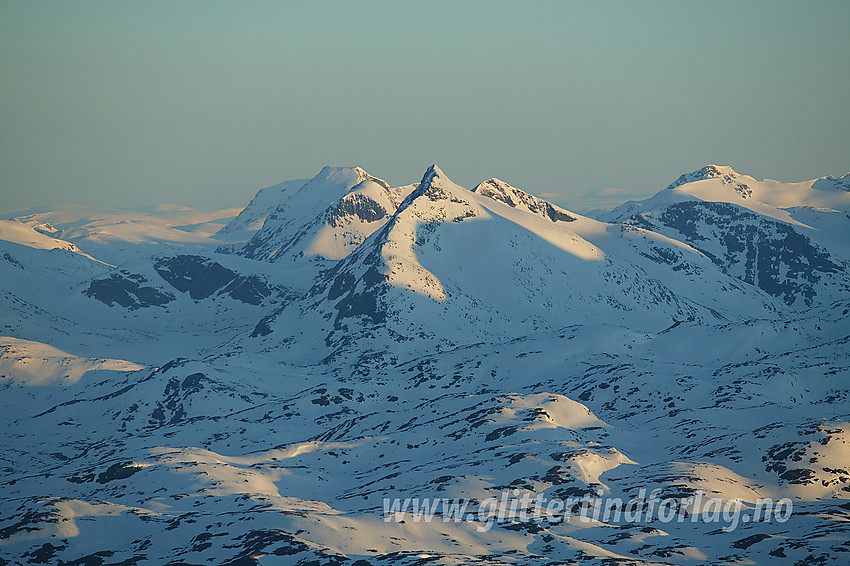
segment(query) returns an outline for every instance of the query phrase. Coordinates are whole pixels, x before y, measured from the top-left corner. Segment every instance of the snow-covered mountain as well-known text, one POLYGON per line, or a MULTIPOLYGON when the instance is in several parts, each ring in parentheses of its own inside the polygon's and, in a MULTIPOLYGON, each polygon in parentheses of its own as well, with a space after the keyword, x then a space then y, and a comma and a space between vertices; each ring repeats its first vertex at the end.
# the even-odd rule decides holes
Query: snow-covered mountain
POLYGON ((0 564, 597 564, 841 564, 849 560, 850 426, 850 186, 847 176, 790 184, 738 175, 729 167, 710 166, 683 176, 648 200, 625 203, 598 220, 575 214, 495 178, 464 189, 433 164, 419 181, 396 188, 359 168, 326 167, 311 180, 288 181, 263 190, 242 210, 204 212, 174 207, 127 213, 69 207, 0 221, 0 417, 7 439, 0 450, 4 475, 0 503, 0 564), (561 502, 561 515, 530 516, 515 511, 494 524, 480 513, 483 503, 507 498, 561 502), (677 520, 597 517, 583 520, 576 510, 619 500, 623 511, 650 510, 660 499, 676 503, 677 520), (755 508, 767 499, 794 505, 780 520, 755 520, 755 508), (685 508, 681 502, 698 494, 719 505, 685 508), (574 501, 576 513, 564 519, 564 501, 574 501))
POLYGON ((239 241, 248 239, 258 230, 262 228, 266 219, 276 208, 284 203, 289 197, 306 183, 307 179, 297 179, 284 182, 259 190, 245 208, 241 210, 237 216, 231 220, 216 233, 217 237, 239 241))
POLYGON ((278 204, 265 218, 263 225, 237 253, 248 258, 277 262, 285 260, 314 257, 335 260, 345 257, 367 237, 383 225, 398 205, 405 188, 393 189, 384 181, 370 175, 360 168, 344 168, 326 167, 320 173, 278 204))
POLYGON ((376 355, 388 354, 390 362, 422 352, 425 343, 437 348, 452 348, 470 342, 510 340, 533 332, 551 331, 567 324, 615 324, 646 331, 659 331, 680 321, 722 322, 743 317, 762 317, 781 308, 770 297, 722 273, 705 256, 691 248, 644 230, 605 224, 539 204, 539 199, 502 183, 511 198, 494 198, 492 191, 469 191, 453 183, 434 165, 388 220, 350 255, 319 276, 303 301, 291 302, 263 320, 256 327, 245 347, 279 351, 284 343, 290 359, 309 364, 348 352, 373 364, 376 355))
POLYGON ((848 270, 850 255, 850 183, 847 175, 837 179, 826 177, 807 182, 786 184, 768 180, 758 181, 746 175, 738 175, 730 167, 709 166, 682 176, 654 196, 644 201, 626 203, 603 216, 603 220, 639 226, 687 243, 705 254, 726 273, 757 287, 793 306, 806 308, 815 303, 828 304, 850 293, 848 270))

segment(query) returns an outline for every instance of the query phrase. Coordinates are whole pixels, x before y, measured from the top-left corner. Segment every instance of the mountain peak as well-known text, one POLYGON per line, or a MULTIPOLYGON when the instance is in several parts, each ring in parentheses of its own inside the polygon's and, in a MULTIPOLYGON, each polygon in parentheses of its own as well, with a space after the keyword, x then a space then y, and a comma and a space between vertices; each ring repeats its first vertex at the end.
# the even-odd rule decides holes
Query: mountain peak
POLYGON ((677 187, 689 183, 714 178, 721 177, 730 179, 741 176, 729 166, 721 166, 710 164, 696 170, 682 175, 672 183, 666 187, 666 190, 671 190, 677 187))
POLYGON ((850 192, 850 173, 847 173, 837 178, 830 176, 822 177, 814 181, 813 188, 818 189, 836 189, 841 191, 850 192))
POLYGON ((453 190, 461 188, 450 180, 440 168, 436 164, 432 164, 426 170, 419 184, 405 199, 400 208, 404 208, 420 196, 426 195, 432 200, 438 200, 442 198, 447 198, 453 190))
POLYGON ((473 192, 481 192, 486 188, 497 189, 503 192, 506 190, 513 188, 510 184, 503 181, 497 178, 493 177, 479 183, 473 190, 473 192))
POLYGON ((429 185, 434 178, 447 178, 445 174, 436 164, 431 164, 426 170, 420 183, 420 186, 425 185, 429 185))
POLYGON ((496 178, 490 178, 476 186, 472 191, 480 195, 503 203, 514 208, 526 211, 549 219, 554 222, 563 221, 570 222, 576 220, 567 211, 548 202, 496 178))
POLYGON ((354 184, 372 177, 365 170, 360 167, 348 167, 325 165, 310 181, 325 181, 337 182, 343 179, 355 179, 354 184))

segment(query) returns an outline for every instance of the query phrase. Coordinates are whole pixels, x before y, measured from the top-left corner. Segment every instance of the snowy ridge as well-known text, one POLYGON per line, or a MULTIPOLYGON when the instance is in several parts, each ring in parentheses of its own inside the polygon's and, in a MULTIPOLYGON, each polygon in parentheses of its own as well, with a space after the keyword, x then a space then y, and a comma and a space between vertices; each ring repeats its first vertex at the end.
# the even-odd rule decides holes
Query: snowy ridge
POLYGON ((0 222, 0 423, 7 437, 1 447, 0 564, 353 564, 536 566, 567 564, 842 564, 850 557, 850 418, 850 262, 845 177, 798 183, 761 182, 716 165, 685 175, 650 199, 620 206, 606 222, 583 217, 493 178, 468 191, 433 164, 418 182, 395 188, 359 168, 325 167, 316 177, 263 189, 240 213, 168 207, 145 212, 68 208, 0 222), (676 501, 700 495, 745 513, 735 526, 705 507, 678 520, 521 516, 487 524, 477 506, 493 498, 638 502, 621 510, 649 509, 651 493, 676 501), (794 511, 781 521, 750 520, 763 499, 791 501, 794 511), (384 498, 411 506, 396 521, 384 498), (423 520, 423 508, 436 500, 435 516, 423 520), (471 507, 458 516, 451 505, 466 501, 471 507))
POLYGON ((373 177, 360 168, 339 168, 325 167, 318 175, 306 183, 296 192, 277 206, 267 217, 263 226, 237 253, 245 257, 269 261, 316 256, 325 259, 341 259, 370 234, 380 228, 398 204, 398 191, 394 190, 383 180, 373 177))
POLYGON ((72 385, 78 382, 84 374, 90 371, 105 370, 126 372, 144 369, 141 365, 123 360, 82 358, 62 351, 42 343, 2 336, 0 340, 0 381, 10 380, 28 386, 63 385, 72 385))
POLYGON ((47 223, 31 227, 22 223, 6 220, 0 220, 0 240, 35 249, 46 250, 62 250, 78 254, 94 261, 99 261, 80 250, 74 243, 55 238, 50 235, 59 232, 53 226, 47 223))
POLYGON ((453 183, 436 165, 432 165, 426 172, 418 187, 404 201, 388 224, 381 252, 387 268, 386 274, 388 282, 392 285, 419 293, 438 301, 446 301, 445 291, 439 280, 416 260, 415 247, 418 243, 417 232, 439 223, 456 222, 489 217, 486 212, 463 195, 464 189, 453 183))
POLYGON ((648 200, 626 203, 602 216, 603 220, 639 226, 687 243, 709 256, 724 272, 761 289, 793 306, 805 308, 818 301, 824 304, 834 301, 850 290, 846 267, 850 254, 846 238, 836 237, 850 229, 850 194, 821 179, 799 183, 781 183, 769 180, 757 181, 751 177, 737 174, 729 167, 709 166, 683 176, 648 200))
POLYGON ((799 226, 804 226, 788 213, 786 209, 805 208, 850 212, 850 194, 842 186, 839 180, 829 177, 796 183, 784 183, 767 179, 759 181, 749 176, 736 173, 731 167, 710 165, 696 171, 683 175, 654 196, 644 201, 630 201, 616 208, 601 218, 608 221, 620 221, 640 211, 655 208, 663 204, 697 199, 707 202, 724 202, 741 206, 761 215, 799 226))
POLYGON ((451 182, 439 168, 432 165, 383 228, 320 278, 303 301, 294 301, 260 321, 246 347, 306 364, 332 358, 367 359, 371 356, 397 358, 403 351, 412 355, 426 344, 448 349, 469 341, 507 340, 538 331, 553 330, 569 322, 622 324, 642 329, 659 331, 676 321, 724 322, 742 317, 764 317, 779 310, 779 306, 766 295, 720 272, 707 257, 693 248, 643 230, 612 226, 571 214, 572 222, 564 222, 469 191, 451 182), (311 349, 304 351, 302 336, 310 336, 311 349))
POLYGON ((250 238, 257 230, 261 229, 266 219, 275 209, 308 181, 307 179, 298 179, 287 181, 259 190, 246 207, 215 234, 217 238, 237 241, 250 238))
POLYGON ((537 214, 548 218, 554 222, 571 222, 576 219, 565 210, 557 206, 514 187, 498 179, 492 178, 477 185, 472 191, 482 195, 504 203, 509 206, 537 214))
POLYGON ((18 222, 43 231, 46 226, 50 227, 49 235, 72 243, 98 259, 113 265, 157 253, 207 249, 212 245, 220 245, 220 241, 210 238, 237 214, 239 209, 231 209, 207 211, 172 205, 163 205, 147 210, 126 210, 103 208, 89 208, 76 205, 68 205, 53 211, 30 214, 14 219, 18 222))
POLYGON ((739 176, 730 166, 719 166, 711 164, 692 172, 683 174, 677 179, 667 186, 665 190, 670 191, 683 185, 699 181, 715 178, 722 178, 725 184, 730 183, 739 176))

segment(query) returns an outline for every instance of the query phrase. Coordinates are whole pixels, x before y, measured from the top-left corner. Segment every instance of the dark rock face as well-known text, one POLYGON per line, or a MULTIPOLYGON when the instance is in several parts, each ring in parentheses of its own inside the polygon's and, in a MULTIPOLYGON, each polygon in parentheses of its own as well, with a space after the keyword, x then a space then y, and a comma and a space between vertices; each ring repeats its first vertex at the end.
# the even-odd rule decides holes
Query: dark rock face
POLYGON ((746 209, 728 203, 695 201, 671 204, 659 212, 639 213, 630 218, 628 222, 636 226, 654 230, 684 241, 705 254, 727 274, 753 285, 791 305, 800 301, 807 306, 811 305, 818 292, 818 287, 823 278, 843 271, 841 265, 825 250, 791 225, 759 215, 746 209))
POLYGON ((24 266, 16 259, 12 255, 7 252, 5 252, 0 256, 0 260, 6 262, 19 269, 23 270, 24 266))
POLYGON ((236 277, 220 291, 223 294, 227 294, 233 298, 247 304, 258 305, 267 297, 272 294, 272 290, 269 285, 259 277, 255 276, 250 276, 246 277, 236 277))
POLYGON ((518 189, 511 187, 500 181, 492 179, 482 183, 475 189, 477 193, 516 208, 521 203, 533 213, 541 215, 555 222, 571 222, 576 219, 559 208, 546 201, 518 189))
POLYGON ((276 312, 270 315, 263 317, 257 324, 250 335, 251 338, 254 338, 262 336, 266 336, 272 333, 273 331, 271 327, 271 324, 279 313, 277 310, 276 312))
POLYGON ((823 190, 837 189, 850 192, 850 172, 838 178, 827 176, 817 180, 812 186, 816 189, 823 190))
POLYGON ((545 214, 548 218, 554 222, 562 221, 567 222, 571 222, 575 220, 575 218, 567 214, 556 208, 549 203, 545 201, 545 214))
MULTIPOLYGON (((325 274, 323 280, 313 287, 309 294, 316 299, 327 300, 334 303, 335 317, 333 330, 327 339, 329 343, 334 341, 334 332, 345 334, 347 327, 344 320, 351 318, 358 318, 372 325, 380 325, 386 321, 387 313, 384 301, 387 292, 386 277, 380 271, 381 260, 380 246, 369 250, 359 250, 335 266, 325 274), (364 267, 365 271, 361 275, 356 273, 364 267)), ((385 236, 388 231, 385 227, 381 234, 385 236)))
POLYGON ((384 206, 369 196, 358 193, 350 193, 336 202, 317 217, 303 224, 298 223, 304 219, 285 219, 285 211, 277 210, 269 216, 266 227, 252 237, 238 253, 249 258, 267 261, 279 261, 291 254, 298 252, 300 245, 305 245, 307 236, 320 227, 323 223, 334 228, 344 228, 354 219, 369 223, 381 221, 391 214, 384 206))
POLYGON ((154 287, 144 284, 149 283, 144 276, 123 271, 111 274, 108 278, 92 281, 83 294, 102 302, 109 306, 118 305, 132 310, 154 306, 162 306, 176 299, 172 294, 158 290, 154 287))
POLYGON ((386 312, 380 304, 381 300, 386 293, 384 282, 387 278, 380 273, 375 266, 371 266, 361 279, 367 287, 361 292, 356 291, 356 281, 347 273, 343 273, 334 279, 328 293, 328 299, 335 300, 341 297, 340 301, 335 304, 338 313, 337 321, 346 318, 358 316, 365 317, 374 324, 382 324, 386 319, 386 312))
POLYGON ((142 469, 142 467, 133 465, 130 461, 126 463, 119 463, 111 465, 107 470, 99 474, 97 478, 98 483, 105 483, 116 480, 126 479, 142 469))
MULTIPOLYGON (((267 283, 262 277, 255 275, 242 276, 205 257, 189 255, 179 255, 172 257, 160 258, 154 261, 154 268, 161 277, 176 290, 188 294, 192 299, 200 300, 215 296, 226 296, 246 304, 259 305, 266 299, 274 294, 280 295, 283 290, 267 283)), ((145 276, 121 270, 106 278, 92 281, 82 294, 111 306, 116 305, 132 310, 153 306, 163 306, 175 300, 175 294, 154 287, 145 276)))
POLYGON ((357 193, 352 193, 340 200, 333 209, 329 212, 327 222, 330 226, 335 227, 343 225, 343 221, 348 218, 356 217, 365 222, 373 222, 385 218, 388 212, 385 208, 373 199, 365 195, 357 193))
MULTIPOLYGON (((289 198, 279 203, 266 217, 263 226, 243 246, 234 248, 223 247, 219 250, 224 253, 233 253, 253 259, 270 262, 286 261, 295 258, 303 258, 310 239, 324 227, 340 229, 339 236, 348 228, 361 222, 368 224, 377 223, 389 217, 396 206, 381 204, 381 198, 368 194, 371 189, 360 191, 366 182, 379 185, 378 193, 384 190, 389 201, 396 202, 392 191, 386 182, 371 176, 361 169, 326 168, 305 184, 289 198)), ((359 244, 361 240, 357 230, 342 237, 353 237, 352 244, 359 244)))
POLYGON ((154 268, 169 284, 179 291, 189 293, 190 297, 197 300, 203 299, 216 295, 227 295, 246 304, 258 305, 272 294, 272 289, 263 279, 255 275, 241 276, 210 259, 198 256, 185 255, 157 259, 154 263, 154 268))
POLYGON ((158 259, 154 264, 156 271, 171 285, 180 292, 188 292, 193 299, 203 299, 212 295, 237 277, 236 273, 223 267, 219 264, 198 256, 181 255, 176 257, 158 259))

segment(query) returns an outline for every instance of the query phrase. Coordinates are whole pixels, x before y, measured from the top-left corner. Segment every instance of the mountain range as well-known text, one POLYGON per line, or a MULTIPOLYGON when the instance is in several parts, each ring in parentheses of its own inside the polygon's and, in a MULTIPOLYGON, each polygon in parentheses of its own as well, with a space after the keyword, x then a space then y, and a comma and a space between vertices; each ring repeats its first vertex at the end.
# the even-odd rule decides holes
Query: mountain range
POLYGON ((0 564, 422 564, 843 564, 850 554, 850 174, 795 183, 756 179, 715 164, 681 176, 653 196, 586 217, 494 178, 464 189, 433 164, 419 180, 397 188, 358 167, 325 167, 314 177, 263 188, 245 207, 212 212, 166 206, 144 212, 69 206, 0 220, 0 417, 7 439, 0 448, 0 564), (384 499, 484 501, 507 492, 548 498, 591 497, 634 499, 654 490, 668 499, 700 493, 752 509, 760 499, 792 501, 794 512, 783 521, 743 521, 730 530, 713 521, 545 521, 511 518, 482 531, 476 518, 388 521, 384 499))

